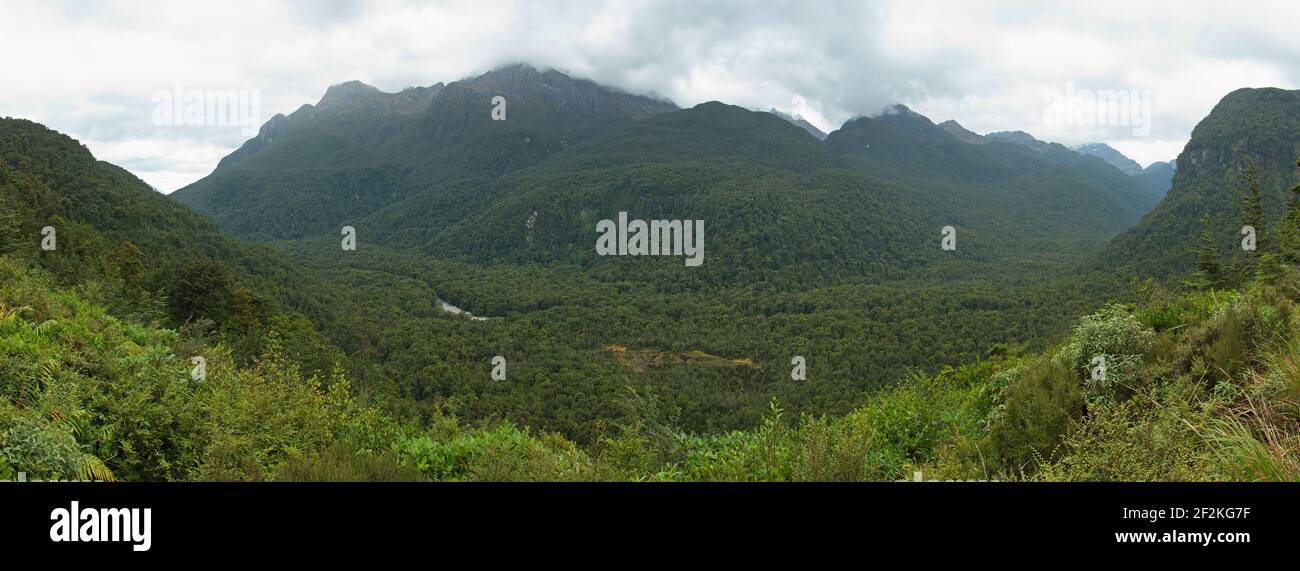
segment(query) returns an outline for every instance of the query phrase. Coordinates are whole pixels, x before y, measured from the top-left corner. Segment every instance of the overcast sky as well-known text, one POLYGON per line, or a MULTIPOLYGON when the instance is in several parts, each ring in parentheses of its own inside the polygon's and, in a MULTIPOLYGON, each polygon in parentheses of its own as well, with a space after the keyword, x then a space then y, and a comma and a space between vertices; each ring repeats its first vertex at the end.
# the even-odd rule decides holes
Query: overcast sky
POLYGON ((248 136, 238 125, 199 126, 159 121, 160 94, 181 90, 239 91, 258 100, 258 123, 318 100, 328 86, 355 78, 385 90, 448 82, 516 60, 549 67, 635 92, 660 95, 684 107, 715 99, 756 109, 775 108, 800 114, 827 131, 855 115, 874 115, 898 101, 938 122, 953 118, 977 133, 1022 129, 1042 139, 1071 145, 1105 141, 1144 165, 1177 156, 1194 126, 1224 94, 1241 87, 1300 87, 1300 3, 1293 0, 1213 2, 1118 2, 852 1, 728 2, 711 0, 599 2, 521 1, 430 2, 319 0, 189 2, 0 0, 0 115, 32 119, 81 140, 100 158, 123 166, 166 193, 205 176, 248 136), (1118 118, 1071 114, 1090 93, 1122 94, 1131 101, 1118 118))

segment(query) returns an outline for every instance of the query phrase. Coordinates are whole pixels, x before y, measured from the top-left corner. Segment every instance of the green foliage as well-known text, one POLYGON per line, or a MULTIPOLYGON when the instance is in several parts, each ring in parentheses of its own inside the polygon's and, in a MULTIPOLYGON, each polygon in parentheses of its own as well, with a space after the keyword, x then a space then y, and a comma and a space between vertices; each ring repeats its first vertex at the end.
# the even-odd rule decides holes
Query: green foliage
POLYGON ((1065 350, 1073 369, 1084 381, 1084 392, 1086 397, 1091 398, 1102 395, 1130 395, 1138 390, 1141 382, 1139 375, 1143 357, 1153 333, 1134 318, 1127 306, 1109 305, 1096 314, 1084 316, 1074 330, 1072 341, 1065 350), (1105 371, 1104 379, 1093 379, 1092 370, 1096 358, 1104 359, 1105 371))
MULTIPOLYGON (((258 135, 222 161, 211 175, 173 194, 174 198, 217 221, 225 230, 244 238, 285 239, 338 234, 340 227, 422 191, 447 184, 453 189, 527 167, 605 131, 676 108, 672 104, 616 91, 553 71, 540 71, 519 64, 498 69, 476 78, 388 94, 354 82, 331 87, 317 106, 308 105, 287 116, 275 116, 258 135), (507 121, 492 121, 492 98, 499 95, 508 99, 507 121)), ((456 213, 477 204, 481 184, 474 184, 473 193, 459 194, 446 204, 456 213)), ((380 226, 356 224, 358 228, 379 232, 380 226)), ((429 220, 419 226, 427 229, 437 221, 429 220)))
POLYGON ((1197 258, 1195 268, 1187 282, 1188 286, 1195 289, 1206 290, 1224 287, 1226 282, 1223 269, 1219 259, 1216 233, 1214 229, 1210 216, 1207 212, 1201 219, 1201 236, 1199 245, 1196 251, 1197 258))
MULTIPOLYGON (((122 322, 74 292, 55 288, 48 273, 38 269, 30 271, 7 257, 0 257, 0 412, 0 461, 6 473, 27 472, 32 478, 154 480, 212 479, 239 480, 270 478, 285 461, 315 455, 342 438, 376 447, 375 438, 385 447, 397 439, 401 429, 374 409, 360 406, 336 392, 324 391, 315 377, 304 377, 297 364, 287 359, 273 336, 268 350, 249 368, 239 367, 224 346, 200 347, 206 362, 206 379, 193 381, 188 354, 176 355, 179 338, 174 331, 122 322)), ((341 391, 349 390, 340 370, 330 382, 341 391)))
POLYGON ((1071 422, 1077 420, 1083 412, 1084 395, 1082 383, 1069 355, 1059 355, 1037 357, 1008 374, 1005 386, 990 419, 989 437, 990 463, 995 470, 1015 474, 1022 474, 1031 470, 1039 459, 1052 457, 1061 437, 1071 422))
POLYGON ((192 262, 179 268, 169 292, 169 308, 173 317, 181 323, 201 318, 205 318, 215 321, 225 321, 233 311, 234 297, 229 269, 219 262, 210 260, 192 262))
MULTIPOLYGON (((1173 186, 1167 197, 1138 224, 1115 238, 1097 258, 1096 268, 1140 277, 1153 276, 1159 279, 1178 278, 1196 264, 1197 222, 1205 214, 1220 222, 1239 215, 1242 195, 1251 196, 1247 209, 1251 220, 1260 221, 1255 227, 1269 245, 1269 235, 1284 234, 1272 231, 1284 213, 1295 179, 1296 135, 1300 130, 1300 91, 1271 88, 1243 88, 1227 94, 1196 127, 1178 159, 1173 186), (1250 183, 1240 190, 1247 163, 1254 163, 1258 195, 1256 199, 1250 183)), ((1214 240, 1219 252, 1241 252, 1239 227, 1217 229, 1214 240)), ((1254 274, 1247 272, 1241 278, 1252 279, 1254 274)), ((1267 248, 1276 249, 1275 239, 1267 248)))
MULTIPOLYGON (((1284 260, 1290 263, 1300 262, 1300 181, 1291 189, 1291 196, 1286 211, 1278 225, 1278 230, 1281 252, 1284 260)), ((1297 167, 1300 167, 1300 159, 1297 159, 1297 167)), ((1296 178, 1300 180, 1300 175, 1296 178)))
POLYGON ((488 430, 470 431, 445 440, 435 440, 428 436, 406 438, 394 443, 393 449, 404 465, 412 466, 432 479, 445 480, 514 481, 565 481, 591 479, 594 472, 587 457, 571 444, 559 438, 538 439, 508 424, 488 430))
POLYGON ((280 465, 275 474, 276 481, 297 482, 412 482, 424 480, 423 474, 411 467, 402 465, 395 453, 358 452, 344 443, 336 443, 322 449, 318 455, 299 455, 291 457, 280 465))
POLYGON ((1214 478, 1217 474, 1204 452, 1205 442, 1194 431, 1192 423, 1202 424, 1207 421, 1207 415, 1190 408, 1165 406, 1154 408, 1144 402, 1102 400, 1089 405, 1088 414, 1070 427, 1062 440, 1057 459, 1042 466, 1035 477, 1047 481, 1195 481, 1214 478))

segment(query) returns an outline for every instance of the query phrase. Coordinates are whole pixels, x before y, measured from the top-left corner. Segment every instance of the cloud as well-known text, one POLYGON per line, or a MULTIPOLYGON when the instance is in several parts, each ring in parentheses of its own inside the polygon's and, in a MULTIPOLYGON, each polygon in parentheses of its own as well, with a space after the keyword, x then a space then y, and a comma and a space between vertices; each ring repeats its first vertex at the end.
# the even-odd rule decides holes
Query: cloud
POLYGON ((386 90, 451 81, 515 60, 555 68, 628 90, 668 97, 683 107, 711 100, 802 114, 825 131, 847 120, 901 102, 937 121, 953 118, 974 131, 1021 130, 1064 144, 1105 141, 1143 163, 1173 158, 1197 123, 1227 91, 1246 86, 1300 86, 1300 36, 1294 33, 1300 5, 1280 2, 1078 2, 1050 4, 1010 1, 742 1, 630 0, 550 2, 492 0, 425 2, 389 0, 186 3, 145 0, 54 2, 0 0, 0 114, 30 118, 83 140, 100 157, 120 164, 167 192, 203 176, 247 137, 230 125, 157 124, 155 95, 179 85, 205 92, 256 92, 262 120, 316 101, 329 85, 356 78, 386 90), (1120 90, 1151 94, 1150 133, 1136 135, 1124 125, 1048 124, 1043 115, 1051 95, 1071 87, 1088 90, 1120 90))

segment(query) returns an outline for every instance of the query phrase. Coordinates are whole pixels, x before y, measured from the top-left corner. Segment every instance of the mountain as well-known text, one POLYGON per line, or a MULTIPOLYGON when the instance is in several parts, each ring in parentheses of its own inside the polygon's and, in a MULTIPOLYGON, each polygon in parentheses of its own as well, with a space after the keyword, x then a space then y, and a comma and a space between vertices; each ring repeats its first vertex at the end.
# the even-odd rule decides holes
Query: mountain
POLYGON ((931 229, 920 226, 927 199, 909 200, 906 190, 862 176, 803 130, 773 114, 712 102, 642 120, 558 153, 537 164, 473 186, 435 186, 360 221, 358 227, 375 228, 373 239, 398 248, 475 261, 573 263, 622 274, 649 271, 707 283, 732 283, 752 275, 780 272, 801 280, 853 275, 881 278, 931 255, 931 229), (620 211, 643 220, 705 220, 706 261, 701 268, 686 268, 681 258, 630 259, 596 256, 597 221, 616 219, 620 211))
POLYGON ((962 141, 970 143, 980 143, 985 142, 984 137, 968 130, 954 120, 948 120, 937 125, 942 128, 962 141))
POLYGON ((343 222, 378 210, 432 184, 481 176, 493 177, 526 166, 609 129, 675 109, 671 103, 624 93, 551 70, 543 71, 516 64, 456 82, 387 93, 355 81, 332 86, 316 105, 305 105, 288 116, 278 115, 263 125, 258 135, 224 159, 210 175, 172 194, 174 199, 213 218, 222 228, 238 236, 263 239, 286 239, 337 232, 343 222), (503 120, 494 120, 494 110, 503 112, 503 120), (504 106, 493 102, 497 96, 504 97, 504 106))
POLYGON ((877 117, 856 118, 829 135, 825 144, 868 176, 911 188, 913 198, 927 197, 938 203, 925 213, 926 222, 968 229, 968 233, 983 240, 978 258, 989 264, 1008 262, 1012 252, 1035 252, 1037 261, 1070 259, 1082 263, 1087 253, 1098 251, 1108 238, 1136 223, 1160 198, 1098 158, 1081 155, 1061 145, 1042 142, 1023 132, 992 133, 981 138, 952 121, 937 126, 924 116, 900 105, 877 117))
MULTIPOLYGON (((796 268, 801 283, 850 278, 881 280, 901 277, 922 267, 949 277, 978 274, 997 264, 1030 274, 1069 266, 1098 250, 1107 238, 1135 223, 1160 198, 1102 161, 1016 131, 980 137, 953 123, 941 126, 899 104, 876 118, 858 118, 824 138, 795 119, 712 103, 685 110, 551 71, 515 65, 451 84, 386 93, 356 81, 331 87, 319 103, 273 120, 206 178, 174 194, 175 199, 213 217, 227 232, 265 241, 337 234, 342 225, 353 225, 369 241, 422 254, 471 262, 568 263, 621 272, 641 264, 595 256, 595 224, 624 212, 641 219, 706 220, 710 263, 693 277, 717 285, 796 268), (963 230, 961 254, 941 256, 938 232, 949 225, 963 230), (491 118, 495 93, 507 98, 506 121, 491 118), (1031 255, 1035 263, 1013 263, 1031 255)), ((663 258, 644 262, 674 275, 684 270, 663 258)))
POLYGON ((989 140, 1007 142, 1019 144, 1040 152, 1045 153, 1053 151, 1060 151, 1053 144, 1042 141, 1023 131, 1002 131, 985 134, 985 138, 989 140))
POLYGON ((1144 169, 1135 161, 1125 156, 1117 150, 1104 143, 1090 143, 1075 148, 1078 152, 1100 158, 1126 174, 1133 176, 1145 187, 1156 196, 1163 197, 1172 183, 1175 161, 1153 163, 1144 169))
POLYGON ((1098 157, 1104 160, 1126 174, 1133 175, 1137 175, 1143 172, 1143 168, 1135 161, 1127 157, 1115 149, 1104 143, 1091 143, 1076 147, 1076 150, 1081 153, 1098 157))
POLYGON ((780 117, 801 128, 820 141, 825 140, 827 134, 814 125, 810 123, 801 117, 791 115, 772 109, 769 112, 780 117))
POLYGON ((1163 200, 1138 225, 1116 237, 1096 261, 1097 267, 1132 275, 1170 278, 1191 271, 1196 258, 1192 250, 1202 232, 1199 221, 1204 214, 1210 214, 1221 252, 1233 252, 1242 237, 1237 231, 1241 224, 1236 207, 1244 193, 1243 173, 1249 161, 1256 166, 1267 220, 1271 226, 1279 220, 1290 197, 1288 191, 1296 182, 1296 157, 1300 155, 1300 91, 1271 88, 1245 88, 1228 93, 1195 128, 1188 143, 1178 157, 1171 187, 1163 200))
POLYGON ((1034 265, 1014 264, 1015 272, 1036 272, 1047 266, 1067 267, 1099 249, 1107 238, 1135 223, 1158 200, 1131 178, 1100 161, 1045 142, 1040 150, 1009 142, 967 143, 902 105, 879 117, 854 120, 820 144, 780 117, 713 102, 639 121, 559 152, 532 166, 496 178, 432 186, 357 222, 376 242, 399 249, 472 262, 570 263, 622 276, 634 272, 721 285, 781 272, 805 285, 850 278, 878 281, 905 277, 921 270, 950 278, 983 272, 1031 253, 1039 255, 1034 265), (708 239, 708 262, 700 269, 685 268, 680 259, 631 260, 596 256, 596 222, 615 219, 620 211, 640 219, 705 220, 708 239), (937 244, 944 226, 962 228, 960 254, 943 256, 937 244))
POLYGON ((1163 197, 1171 186, 1176 167, 1176 160, 1166 162, 1157 162, 1153 163, 1135 175, 1147 188, 1163 197))
POLYGON ((178 326, 205 321, 212 330, 231 333, 276 330, 287 350, 303 356, 305 366, 326 373, 340 355, 307 319, 336 333, 347 326, 333 317, 350 309, 352 302, 336 293, 324 279, 265 246, 247 244, 224 236, 213 222, 158 193, 124 169, 95 159, 86 148, 74 139, 27 120, 4 118, 0 120, 0 252, 42 267, 63 285, 91 288, 117 315, 178 326), (46 226, 53 229, 51 249, 41 247, 46 226))

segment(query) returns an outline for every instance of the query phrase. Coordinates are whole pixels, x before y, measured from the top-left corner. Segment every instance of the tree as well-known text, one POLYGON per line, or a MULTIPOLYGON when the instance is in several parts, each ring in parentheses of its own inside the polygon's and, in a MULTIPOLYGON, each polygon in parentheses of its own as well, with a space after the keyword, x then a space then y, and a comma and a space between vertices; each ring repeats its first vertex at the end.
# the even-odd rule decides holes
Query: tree
POLYGON ((207 318, 217 323, 223 323, 232 310, 233 294, 229 269, 220 261, 206 260, 188 261, 176 274, 169 293, 169 309, 173 318, 181 323, 199 318, 207 318))
POLYGON ((1207 212, 1202 216, 1201 221, 1202 232, 1199 246, 1195 251, 1197 255, 1197 263, 1191 277, 1186 283, 1191 287, 1203 290, 1218 288, 1222 286, 1222 269, 1219 262, 1215 235, 1210 216, 1207 212))
POLYGON ((1261 261, 1266 253, 1270 251, 1271 244, 1265 228, 1265 215, 1262 196, 1259 185, 1257 167, 1252 159, 1247 158, 1243 176, 1244 187, 1237 203, 1238 214, 1244 236, 1247 225, 1253 230, 1255 244, 1253 250, 1244 250, 1244 259, 1242 255, 1243 250, 1237 250, 1232 269, 1233 274, 1237 280, 1248 280, 1262 269, 1261 261))
POLYGON ((143 254, 130 240, 121 243, 113 253, 111 260, 113 265, 117 267, 120 275, 125 283, 129 285, 136 285, 144 271, 143 254))
MULTIPOLYGON (((1278 232, 1281 244, 1282 254, 1286 260, 1293 263, 1300 262, 1300 183, 1291 189, 1292 195, 1285 213, 1279 224, 1278 232)), ((1300 167, 1300 159, 1297 159, 1297 167, 1300 167)))
POLYGON ((0 196, 0 254, 10 253, 18 250, 21 237, 21 226, 15 209, 0 196))
POLYGON ((1264 224, 1265 217, 1262 196, 1258 179, 1258 169, 1253 160, 1247 159, 1243 178, 1245 186, 1238 205, 1239 215, 1243 226, 1248 225, 1254 227, 1256 231, 1256 251, 1267 251, 1267 242, 1264 224))

